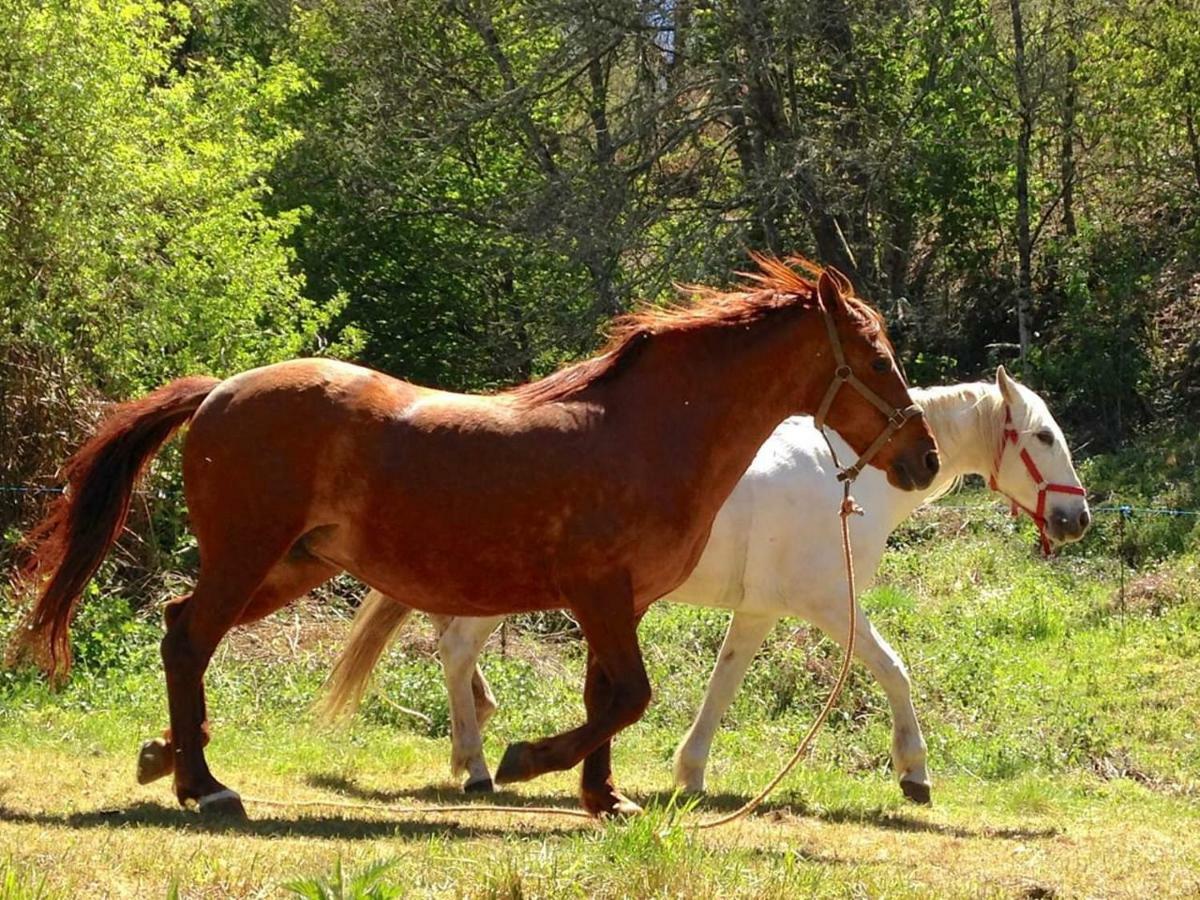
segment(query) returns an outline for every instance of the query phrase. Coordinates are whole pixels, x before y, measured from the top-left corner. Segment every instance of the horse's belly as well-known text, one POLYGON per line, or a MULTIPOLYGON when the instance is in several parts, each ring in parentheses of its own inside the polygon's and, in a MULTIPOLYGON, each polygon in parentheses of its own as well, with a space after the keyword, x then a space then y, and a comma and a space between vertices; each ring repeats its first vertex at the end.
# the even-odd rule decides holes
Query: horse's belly
POLYGON ((378 591, 423 611, 452 615, 477 616, 544 610, 566 605, 543 558, 529 553, 519 554, 465 534, 460 541, 440 541, 429 535, 424 541, 407 529, 399 532, 385 527, 365 528, 356 524, 324 530, 307 543, 311 553, 341 568, 378 591))

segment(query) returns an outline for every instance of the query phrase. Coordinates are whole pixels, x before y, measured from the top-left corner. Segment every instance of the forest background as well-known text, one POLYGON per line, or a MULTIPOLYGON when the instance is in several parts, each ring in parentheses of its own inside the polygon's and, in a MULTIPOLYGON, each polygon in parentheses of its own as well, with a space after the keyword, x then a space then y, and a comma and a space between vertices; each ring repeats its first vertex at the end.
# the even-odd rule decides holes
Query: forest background
MULTIPOLYGON (((728 283, 753 250, 804 254, 840 268, 884 313, 915 384, 984 377, 1000 361, 1045 395, 1077 447, 1093 455, 1144 442, 1171 447, 1200 410, 1200 5, 1182 0, 936 0, 929 2, 614 0, 63 0, 9 0, 0 9, 0 414, 0 529, 15 537, 63 460, 109 399, 127 398, 187 372, 222 374, 309 352, 354 359, 411 380, 456 390, 487 390, 532 378, 597 349, 607 320, 641 301, 671 301, 677 283, 728 283)), ((129 575, 189 566, 190 549, 174 466, 162 466, 149 485, 119 566, 129 575)))

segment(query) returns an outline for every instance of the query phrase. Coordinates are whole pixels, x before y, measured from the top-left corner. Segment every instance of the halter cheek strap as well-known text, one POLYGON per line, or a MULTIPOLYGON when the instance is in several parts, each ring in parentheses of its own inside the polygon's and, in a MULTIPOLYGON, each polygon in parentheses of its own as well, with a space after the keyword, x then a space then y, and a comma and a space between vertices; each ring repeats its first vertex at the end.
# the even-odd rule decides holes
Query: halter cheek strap
POLYGON ((994 461, 993 469, 988 482, 990 489, 1003 495, 1010 501, 1012 514, 1016 518, 1022 509, 1028 514, 1038 527, 1043 556, 1050 556, 1051 545, 1047 532, 1047 520, 1045 516, 1046 498, 1049 493, 1060 493, 1078 496, 1086 496, 1086 490, 1080 486, 1046 482, 1039 469, 1026 448, 1021 448, 1020 457, 1038 492, 1035 510, 1031 510, 999 487, 998 476, 1005 450, 1010 442, 1015 448, 1019 443, 1019 436, 1012 424, 1011 408, 1005 405, 1005 424, 994 461))
POLYGON ((825 420, 835 398, 842 386, 848 384, 887 417, 887 424, 872 443, 853 464, 841 470, 837 476, 839 481, 852 482, 868 463, 909 419, 923 415, 923 410, 913 403, 901 410, 885 400, 856 376, 846 361, 831 310, 822 302, 821 307, 835 361, 837 365, 833 379, 827 389, 815 416, 815 425, 824 433, 825 420))

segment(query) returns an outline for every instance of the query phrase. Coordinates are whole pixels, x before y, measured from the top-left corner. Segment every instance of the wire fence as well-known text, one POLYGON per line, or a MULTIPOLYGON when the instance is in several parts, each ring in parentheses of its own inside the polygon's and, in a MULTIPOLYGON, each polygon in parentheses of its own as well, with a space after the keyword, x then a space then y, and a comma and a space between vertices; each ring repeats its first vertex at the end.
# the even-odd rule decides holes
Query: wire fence
MULTIPOLYGON (((1200 509, 1178 508, 1163 506, 1140 506, 1135 504, 1106 502, 1089 507, 1092 515, 1116 516, 1116 555, 1118 562, 1118 601, 1120 611, 1124 614, 1126 603, 1126 580, 1128 572, 1136 568, 1130 560, 1127 525, 1139 518, 1200 519, 1200 509)), ((966 504, 937 501, 917 509, 921 517, 935 516, 943 512, 969 516, 981 514, 1011 516, 1008 502, 966 504)), ((66 487, 59 485, 19 484, 0 484, 0 494, 21 495, 62 495, 66 487)), ((140 495, 151 496, 151 491, 135 491, 140 495)))
MULTIPOLYGON (((1090 506, 1091 513, 1114 513, 1128 519, 1138 515, 1148 515, 1178 517, 1200 517, 1200 509, 1179 509, 1167 507, 1149 507, 1126 504, 1090 506)), ((34 494, 61 494, 65 492, 64 486, 0 484, 0 492, 34 494)), ((969 512, 976 512, 993 508, 985 504, 957 504, 937 502, 922 508, 926 510, 951 510, 969 512)), ((999 502, 993 506, 998 510, 1007 505, 999 502)))

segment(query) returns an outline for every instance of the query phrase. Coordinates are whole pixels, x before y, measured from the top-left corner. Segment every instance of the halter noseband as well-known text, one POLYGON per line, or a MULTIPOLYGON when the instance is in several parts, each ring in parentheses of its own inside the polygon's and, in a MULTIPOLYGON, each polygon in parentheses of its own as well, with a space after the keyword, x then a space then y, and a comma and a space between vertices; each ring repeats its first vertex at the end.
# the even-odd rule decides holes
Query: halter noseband
MULTIPOLYGON (((923 410, 914 403, 901 410, 885 400, 857 377, 846 361, 831 310, 819 300, 835 361, 837 365, 832 381, 826 391, 815 417, 815 425, 824 434, 825 419, 836 395, 843 385, 848 384, 886 416, 888 421, 884 428, 869 447, 863 452, 853 464, 840 470, 837 479, 848 483, 855 480, 867 464, 899 430, 912 418, 923 416, 923 410)), ((836 465, 840 465, 835 452, 833 458, 836 465)))
POLYGON ((999 487, 998 476, 1006 447, 1010 443, 1017 447, 1019 440, 1018 432, 1012 426, 1011 408, 1005 404, 1005 423, 1000 442, 994 460, 993 469, 988 482, 990 489, 1003 495, 1010 501, 1012 514, 1016 518, 1023 509, 1038 527, 1043 556, 1049 556, 1051 552, 1051 545, 1047 532, 1047 520, 1045 516, 1046 496, 1052 492, 1086 497, 1086 490, 1080 486, 1046 482, 1026 448, 1021 448, 1020 457, 1038 492, 1036 510, 1031 510, 999 487))

